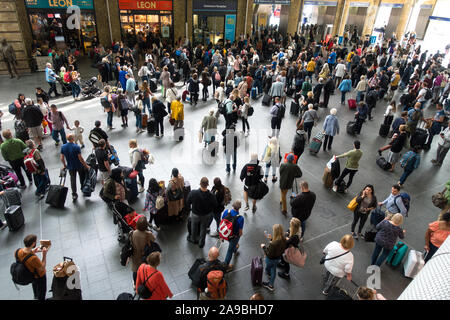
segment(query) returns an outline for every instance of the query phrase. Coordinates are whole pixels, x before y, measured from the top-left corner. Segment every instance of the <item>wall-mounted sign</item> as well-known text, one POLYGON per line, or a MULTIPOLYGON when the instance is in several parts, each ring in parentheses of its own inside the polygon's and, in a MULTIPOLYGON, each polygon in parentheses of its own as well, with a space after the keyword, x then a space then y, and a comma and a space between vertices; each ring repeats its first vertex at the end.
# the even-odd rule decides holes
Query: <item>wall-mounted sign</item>
POLYGON ((380 6, 383 7, 399 8, 402 8, 403 6, 403 4, 401 3, 381 3, 380 6))
POLYGON ((305 1, 304 4, 305 5, 326 6, 337 6, 337 1, 305 1))
POLYGON ((350 5, 350 7, 369 7, 369 2, 351 2, 350 5))
POLYGON ((236 19, 236 15, 232 14, 234 15, 226 15, 225 18, 225 40, 230 40, 230 41, 232 44, 235 40, 236 19))
POLYGON ((145 10, 166 11, 172 11, 173 6, 171 1, 148 0, 119 0, 119 9, 124 10, 145 10))
POLYGON ((29 8, 55 9, 67 8, 73 5, 80 7, 80 9, 94 9, 93 0, 25 0, 26 7, 29 8))
POLYGON ((229 12, 232 11, 237 11, 237 1, 233 0, 224 1, 218 0, 194 0, 193 5, 193 11, 212 11, 216 12, 225 11, 229 12))
POLYGON ((291 3, 291 1, 289 0, 254 0, 253 3, 256 4, 262 4, 279 5, 290 5, 291 3))
POLYGON ((433 5, 429 4, 424 4, 419 7, 422 9, 432 9, 433 5))

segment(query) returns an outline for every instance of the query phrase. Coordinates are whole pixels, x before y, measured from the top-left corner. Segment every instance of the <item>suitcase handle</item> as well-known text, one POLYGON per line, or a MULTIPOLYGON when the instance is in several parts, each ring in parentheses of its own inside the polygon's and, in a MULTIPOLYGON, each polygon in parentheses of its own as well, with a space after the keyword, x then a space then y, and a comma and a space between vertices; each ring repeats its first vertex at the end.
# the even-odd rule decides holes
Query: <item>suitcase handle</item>
POLYGON ((69 257, 65 257, 64 255, 63 260, 64 261, 71 261, 72 263, 73 259, 69 257))
POLYGON ((67 173, 67 169, 66 168, 62 168, 64 169, 61 169, 60 174, 60 186, 65 186, 66 177, 67 173))

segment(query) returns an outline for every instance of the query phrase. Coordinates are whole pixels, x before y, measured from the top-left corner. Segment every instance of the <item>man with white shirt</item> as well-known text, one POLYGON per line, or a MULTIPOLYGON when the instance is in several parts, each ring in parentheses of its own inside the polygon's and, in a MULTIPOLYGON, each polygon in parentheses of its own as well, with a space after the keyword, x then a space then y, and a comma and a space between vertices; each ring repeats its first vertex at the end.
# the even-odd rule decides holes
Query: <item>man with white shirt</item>
POLYGON ((432 163, 436 166, 442 166, 442 164, 446 156, 446 155, 450 148, 450 121, 448 121, 448 125, 446 129, 443 130, 440 134, 440 138, 438 143, 438 147, 437 151, 436 160, 431 160, 432 163))
POLYGON ((342 60, 343 59, 338 59, 338 64, 336 65, 335 72, 335 86, 338 87, 344 76, 347 70, 346 71, 346 67, 342 60))

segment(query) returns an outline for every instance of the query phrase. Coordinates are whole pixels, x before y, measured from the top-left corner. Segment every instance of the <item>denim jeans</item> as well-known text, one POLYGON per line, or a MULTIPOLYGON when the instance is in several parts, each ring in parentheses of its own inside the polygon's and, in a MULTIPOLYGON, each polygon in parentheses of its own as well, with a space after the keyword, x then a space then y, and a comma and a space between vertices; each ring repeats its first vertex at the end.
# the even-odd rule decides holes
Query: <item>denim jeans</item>
POLYGON ((201 246, 205 244, 205 239, 207 231, 206 230, 210 223, 211 219, 212 213, 208 214, 204 216, 200 216, 193 213, 192 212, 190 216, 191 218, 191 231, 190 240, 194 242, 198 242, 200 247, 201 246), (199 239, 196 238, 199 233, 199 239))
POLYGON ((274 284, 277 272, 277 265, 280 261, 280 258, 276 259, 270 259, 267 257, 265 258, 266 268, 266 273, 270 274, 270 278, 269 282, 272 287, 274 284))
POLYGON ((239 241, 240 237, 236 237, 230 240, 229 239, 229 244, 225 260, 224 261, 225 265, 229 265, 232 258, 233 253, 235 253, 237 245, 239 241))
POLYGON ((74 98, 77 98, 79 95, 81 91, 81 89, 79 85, 74 82, 71 82, 72 94, 74 98))
POLYGON ((44 174, 33 174, 33 176, 36 186, 36 194, 45 194, 46 187, 48 183, 48 181, 47 177, 44 172, 44 174))
POLYGON ((150 115, 152 113, 151 108, 151 104, 149 96, 148 98, 142 100, 143 104, 143 111, 145 114, 146 106, 150 115))
POLYGON ((228 153, 225 154, 226 160, 226 171, 229 172, 231 171, 230 165, 231 163, 231 158, 233 158, 233 171, 236 171, 236 164, 237 152, 233 152, 232 154, 228 153))
POLYGON ((364 94, 364 91, 357 91, 356 99, 356 103, 359 103, 361 100, 361 95, 364 94))
POLYGON ((115 114, 111 111, 110 111, 108 112, 107 113, 107 125, 108 127, 112 127, 113 125, 113 114, 115 114))
POLYGON ((59 134, 61 137, 61 141, 62 139, 63 144, 65 144, 67 143, 66 136, 64 128, 60 129, 62 130, 57 130, 53 128, 52 134, 52 138, 53 138, 55 142, 59 143, 59 134))
POLYGON ((140 129, 142 129, 142 114, 136 114, 136 127, 140 129))
POLYGON ((341 103, 345 103, 346 93, 345 91, 341 91, 341 103))
POLYGON ((391 251, 391 250, 384 248, 381 246, 377 244, 376 243, 375 247, 372 257, 371 265, 374 265, 381 266, 381 265, 386 259, 389 255, 391 251), (380 254, 381 252, 381 256, 380 254))
POLYGON ((405 168, 404 172, 401 177, 399 181, 401 185, 403 185, 407 178, 413 171, 414 170, 406 170, 405 168))

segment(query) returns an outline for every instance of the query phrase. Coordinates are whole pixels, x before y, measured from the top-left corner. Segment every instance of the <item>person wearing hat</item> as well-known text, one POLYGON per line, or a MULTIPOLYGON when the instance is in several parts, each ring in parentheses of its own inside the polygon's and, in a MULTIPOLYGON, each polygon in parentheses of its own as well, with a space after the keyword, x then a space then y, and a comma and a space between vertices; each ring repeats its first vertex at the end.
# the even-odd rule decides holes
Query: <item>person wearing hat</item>
POLYGON ((279 170, 280 172, 280 185, 281 195, 280 199, 282 214, 287 215, 287 207, 286 196, 289 189, 292 189, 296 178, 300 178, 302 176, 302 172, 299 166, 294 163, 295 158, 293 154, 289 154, 287 158, 287 163, 282 163, 279 170))
POLYGON ((186 207, 192 210, 190 215, 191 223, 191 233, 188 235, 187 240, 192 243, 198 244, 200 248, 203 248, 205 244, 205 240, 207 232, 207 228, 213 219, 213 214, 218 204, 215 196, 208 190, 209 182, 207 178, 203 177, 200 182, 200 188, 196 190, 192 190, 189 194, 186 200, 186 207))

